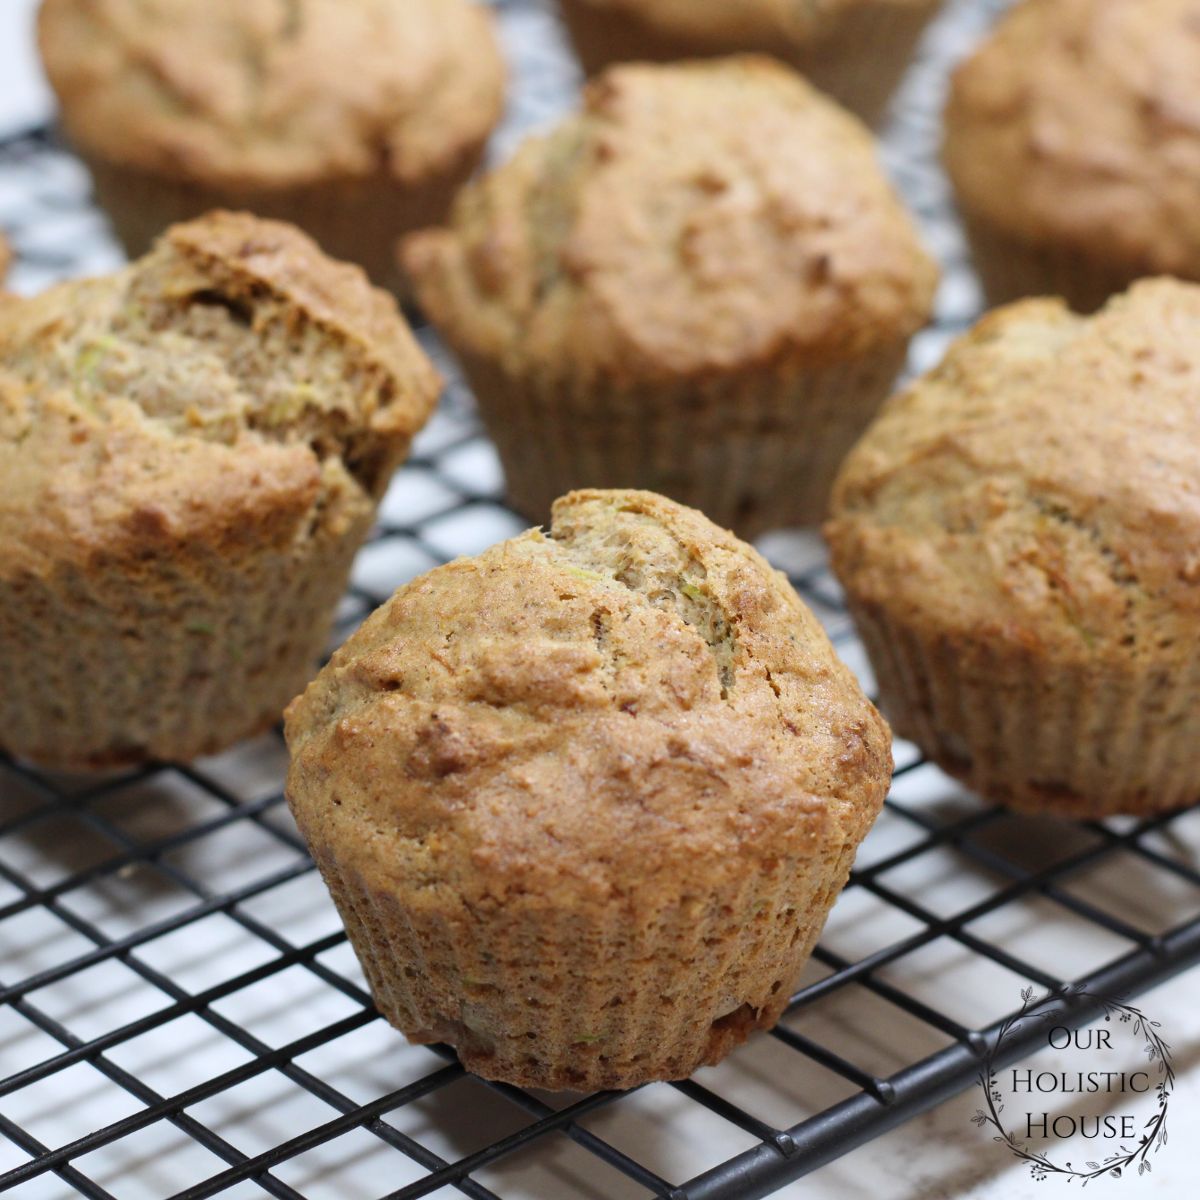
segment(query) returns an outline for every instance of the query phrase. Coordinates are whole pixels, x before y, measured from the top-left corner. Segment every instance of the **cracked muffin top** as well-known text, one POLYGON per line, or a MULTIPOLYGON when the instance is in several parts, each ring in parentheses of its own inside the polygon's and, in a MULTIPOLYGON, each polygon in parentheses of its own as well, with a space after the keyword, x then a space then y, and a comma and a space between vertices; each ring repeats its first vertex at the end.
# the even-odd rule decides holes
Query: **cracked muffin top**
POLYGON ((598 77, 585 88, 582 110, 547 136, 529 140, 509 163, 463 191, 447 229, 421 232, 406 241, 403 258, 424 307, 460 350, 498 361, 514 371, 605 372, 637 378, 704 374, 781 361, 836 362, 903 340, 927 321, 937 270, 921 248, 912 223, 878 165, 873 140, 862 124, 811 88, 794 72, 767 58, 741 57, 683 64, 617 66, 598 77))
POLYGON ((1142 266, 1146 273, 1200 274, 1200 30, 1200 0, 1024 0, 1002 18, 992 36, 955 73, 946 114, 945 162, 967 209, 1000 229, 1037 241, 1069 241, 1102 255, 1142 266))
POLYGON ((832 839, 861 836, 881 806, 892 768, 888 730, 793 589, 758 554, 696 512, 647 492, 583 490, 558 501, 549 533, 536 530, 413 580, 367 621, 288 711, 289 801, 312 846, 336 845, 339 864, 438 904, 452 888, 469 904, 501 903, 514 895, 606 901, 635 885, 646 890, 753 870, 753 861, 819 855, 832 839))
POLYGON ((1073 315, 1057 300, 1029 300, 998 310, 952 346, 943 364, 890 402, 842 467, 827 531, 837 572, 859 599, 925 628, 934 625, 952 636, 997 638, 1030 653, 1051 652, 1069 661, 1100 661, 1111 655, 1193 662, 1200 607, 1200 287, 1166 279, 1141 282, 1091 319, 1073 315))
POLYGON ((404 184, 444 168, 494 127, 502 111, 505 73, 490 13, 472 0, 147 0, 43 0, 39 28, 43 61, 61 103, 68 132, 77 145, 108 160, 165 176, 233 187, 281 187, 385 173, 404 184))
POLYGON ((371 287, 360 269, 329 261, 311 240, 293 227, 240 214, 219 213, 170 229, 150 255, 112 276, 66 283, 30 299, 11 298, 0 311, 0 571, 38 570, 65 558, 84 565, 105 554, 130 555, 157 539, 182 539, 221 547, 257 535, 291 537, 308 522, 337 521, 374 503, 437 399, 438 379, 388 294, 371 287))
POLYGON ((737 4, 726 0, 583 0, 591 7, 616 13, 635 14, 641 19, 670 32, 686 32, 689 36, 711 40, 716 49, 765 40, 786 39, 802 45, 821 36, 836 25, 837 19, 848 10, 881 3, 900 9, 925 6, 930 0, 738 0, 737 4))

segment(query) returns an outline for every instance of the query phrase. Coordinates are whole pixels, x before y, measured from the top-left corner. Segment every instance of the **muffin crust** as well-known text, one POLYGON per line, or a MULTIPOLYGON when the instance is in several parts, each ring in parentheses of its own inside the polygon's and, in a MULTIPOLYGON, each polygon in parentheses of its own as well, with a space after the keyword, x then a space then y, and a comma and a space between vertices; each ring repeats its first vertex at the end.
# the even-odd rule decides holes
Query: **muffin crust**
POLYGON ((544 1087, 628 1087, 648 1079, 684 1076, 778 1017, 861 839, 878 813, 891 771, 887 730, 792 589, 749 548, 693 512, 646 492, 580 492, 558 502, 550 535, 535 531, 416 580, 368 620, 288 713, 289 803, 330 884, 385 1015, 416 1041, 451 1040, 470 1069, 495 1078, 544 1087))
POLYGON ((993 313, 953 347, 944 364, 890 403, 848 460, 835 490, 833 518, 827 528, 835 565, 874 651, 885 709, 901 733, 991 796, 1019 805, 1088 814, 1176 807, 1200 796, 1197 633, 1200 619, 1200 287, 1159 279, 1140 283, 1092 319, 1073 316, 1060 301, 1030 300, 993 313))
POLYGON ((587 85, 582 112, 520 149, 512 161, 463 191, 448 228, 419 233, 404 243, 404 261, 421 303, 462 360, 505 466, 510 503, 533 520, 544 520, 555 497, 578 486, 639 487, 667 494, 749 538, 769 528, 820 521, 836 466, 885 397, 903 364, 910 335, 927 320, 937 275, 906 213, 880 170, 867 129, 778 62, 741 56, 712 62, 614 68, 587 85))
POLYGON ((586 87, 582 112, 548 136, 527 141, 513 161, 468 189, 457 203, 450 228, 416 235, 407 242, 405 257, 424 305, 457 344, 521 370, 601 372, 634 379, 706 375, 779 361, 830 363, 906 338, 927 320, 937 272, 917 241, 911 222, 876 164, 873 141, 863 127, 804 84, 794 73, 765 58, 742 57, 666 68, 635 65, 613 69, 586 87))
POLYGON ((489 15, 479 6, 456 0, 206 0, 44 0, 40 18, 41 49, 72 138, 85 149, 112 162, 174 177, 227 186, 281 187, 386 172, 402 183, 416 181, 442 166, 497 121, 502 100, 502 74, 489 15), (458 58, 479 46, 492 52, 466 70, 458 58))
MULTIPOLYGON (((1035 246, 1070 247, 1086 261, 1116 269, 1117 291, 1136 276, 1163 273, 1200 279, 1200 110, 1200 5, 1194 0, 1024 0, 1003 17, 991 37, 955 73, 946 114, 945 160, 968 218, 990 230, 1035 246)), ((1090 299, 1089 308, 1103 303, 1103 292, 1090 299)))
POLYGON ((330 262, 299 230, 239 214, 220 213, 170 231, 150 257, 111 277, 73 282, 0 307, 0 645, 6 667, 0 687, 0 744, 43 761, 84 765, 196 754, 273 720, 313 667, 349 562, 392 471, 433 405, 438 381, 388 296, 369 287, 360 270, 330 262))
POLYGON ((97 192, 130 256, 142 254, 164 227, 218 207, 242 208, 302 225, 330 253, 363 264, 379 282, 393 283, 392 243, 402 233, 443 219, 454 193, 475 167, 503 108, 505 76, 492 14, 474 0, 74 0, 45 0, 39 18, 40 47, 67 134, 91 167, 97 192))

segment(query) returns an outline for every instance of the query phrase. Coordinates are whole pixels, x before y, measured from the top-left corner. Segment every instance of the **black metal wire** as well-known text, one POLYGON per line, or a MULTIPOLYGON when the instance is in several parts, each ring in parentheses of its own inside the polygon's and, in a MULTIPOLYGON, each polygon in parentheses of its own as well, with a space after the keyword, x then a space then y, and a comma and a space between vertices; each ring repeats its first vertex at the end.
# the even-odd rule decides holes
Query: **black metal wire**
MULTIPOLYGON (((914 834, 904 847, 854 872, 849 885, 916 923, 917 931, 852 961, 820 945, 813 958, 829 972, 791 997, 790 1016, 854 988, 865 989, 900 1019, 916 1021, 950 1044, 883 1078, 788 1020, 773 1032, 780 1078, 817 1066, 845 1080, 852 1094, 821 1112, 782 1128, 765 1122, 711 1084, 692 1080, 666 1085, 692 1106, 756 1141, 753 1148, 687 1181, 668 1181, 589 1128, 586 1119, 624 1098, 605 1092, 556 1107, 538 1095, 503 1084, 482 1084, 520 1120, 514 1133, 452 1160, 400 1128, 392 1115, 465 1080, 450 1049, 434 1048, 446 1063, 364 1104, 297 1060, 379 1020, 364 989, 322 960, 346 940, 339 930, 298 945, 251 911, 251 904, 312 874, 314 867, 286 817, 281 782, 266 794, 245 794, 200 765, 162 764, 84 784, 0 758, 0 883, 12 896, 0 902, 0 952, 5 944, 5 922, 45 913, 87 947, 23 977, 11 976, 7 955, 0 953, 0 1003, 50 1039, 58 1049, 0 1079, 0 1135, 28 1157, 0 1176, 0 1192, 53 1172, 72 1191, 87 1198, 111 1195, 79 1165, 86 1156, 159 1125, 169 1125, 226 1164, 204 1180, 177 1192, 173 1200, 204 1200, 250 1181, 268 1195, 304 1200, 278 1170, 296 1158, 354 1132, 364 1132, 425 1173, 383 1200, 414 1200, 448 1186, 476 1200, 494 1200, 499 1194, 478 1180, 480 1172, 564 1137, 653 1196, 676 1200, 748 1200, 768 1194, 972 1084, 1000 1022, 975 1030, 890 979, 887 971, 928 947, 949 943, 1056 993, 1077 981, 1102 994, 1134 994, 1200 962, 1200 870, 1154 845, 1187 814, 1169 814, 1131 823, 1086 823, 1087 843, 1034 870, 995 848, 987 838, 1009 816, 979 807, 947 819, 893 795, 886 811, 914 834), (1133 948, 1076 980, 1062 979, 970 927, 1028 898, 1041 898, 1133 948), (256 1153, 243 1152, 196 1115, 197 1105, 274 1071, 334 1112, 328 1120, 256 1153), (7 1099, 85 1063, 138 1102, 136 1110, 61 1146, 48 1146, 5 1112, 7 1099), (162 1094, 114 1060, 112 1052, 183 1017, 193 1017, 248 1056, 241 1064, 175 1094, 162 1094), (280 1046, 272 1046, 215 1006, 297 968, 350 1005, 350 1014, 280 1046), (81 1037, 47 1011, 38 993, 111 962, 121 964, 165 1001, 157 1010, 92 1037, 81 1037), (270 959, 193 993, 137 952, 219 914, 270 951, 270 959), (1086 871, 1117 871, 1127 855, 1192 894, 1189 919, 1165 931, 1149 932, 1081 897, 1068 885, 1086 871), (114 937, 68 902, 133 870, 146 870, 187 899, 182 909, 114 937), (910 891, 890 884, 889 873, 943 852, 1002 880, 985 899, 943 916, 910 891), (216 887, 178 863, 179 853, 221 833, 242 829, 269 839, 284 861, 234 887, 216 887), (143 787, 187 786, 216 810, 170 832, 139 838, 105 812, 105 806, 143 787), (47 883, 7 860, 2 850, 48 823, 68 821, 95 852, 85 865, 47 883)), ((455 384, 444 399, 438 431, 423 440, 407 468, 435 482, 444 498, 415 520, 382 519, 368 542, 374 548, 404 546, 420 561, 444 561, 447 524, 502 515, 493 479, 465 479, 450 467, 455 456, 485 448, 469 397, 455 384)), ((49 243, 38 231, 66 216, 99 221, 49 129, 0 142, 0 179, 17 179, 28 191, 28 203, 6 222, 25 270, 64 274, 80 267, 79 248, 49 243)), ((836 587, 820 563, 792 572, 799 592, 831 623, 836 644, 849 649, 854 639, 836 587)), ((386 595, 359 582, 348 593, 338 629, 344 635, 386 595)), ((904 162, 913 207, 940 213, 946 198, 904 162)), ((1082 1025, 1097 1015, 1085 1002, 1064 999, 1061 1024, 1082 1025)), ((960 328, 968 316, 951 308, 940 313, 939 337, 960 328)), ((1005 1041, 1013 1061, 1032 1048, 1017 1034, 1005 1041)), ((502 0, 507 13, 536 10, 538 0, 502 0)), ((908 115, 917 137, 929 111, 917 103, 908 115)), ((901 782, 924 766, 911 755, 896 775, 901 782)), ((418 331, 433 353, 442 354, 428 329, 418 331)))

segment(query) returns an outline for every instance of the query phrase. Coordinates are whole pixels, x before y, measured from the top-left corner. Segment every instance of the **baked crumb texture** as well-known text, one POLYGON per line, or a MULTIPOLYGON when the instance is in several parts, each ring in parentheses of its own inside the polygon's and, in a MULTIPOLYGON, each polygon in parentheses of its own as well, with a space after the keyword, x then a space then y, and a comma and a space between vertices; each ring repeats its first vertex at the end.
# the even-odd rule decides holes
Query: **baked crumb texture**
POLYGON ((875 666, 882 706, 898 732, 985 797, 1017 808, 1076 817, 1171 810, 1200 798, 1200 287, 1163 279, 1140 283, 1091 319, 1072 315, 1061 301, 1030 300, 996 311, 952 347, 943 364, 892 401, 849 458, 835 492, 833 518, 827 527, 834 563, 875 666))
POLYGON ((569 34, 587 72, 593 75, 614 62, 679 60, 750 52, 768 54, 792 65, 818 87, 870 123, 881 118, 926 25, 942 5, 939 0, 742 0, 559 0, 569 34))
POLYGON ((268 726, 313 673, 354 554, 391 474, 434 404, 438 380, 389 296, 370 287, 360 269, 333 263, 295 228, 243 215, 219 213, 172 229, 149 256, 114 276, 64 284, 32 299, 13 299, 0 307, 0 684, 0 743, 7 752, 56 766, 97 766, 201 755, 268 726))
POLYGON ((1200 281, 1200 211, 1195 200, 1200 183, 1200 38, 1196 33, 1200 10, 1194 0, 1022 0, 1004 15, 989 38, 954 74, 945 118, 945 162, 967 224, 977 266, 993 305, 1032 295, 1062 295, 1079 312, 1093 312, 1139 277, 1165 274, 1200 281))
POLYGON ((223 206, 287 220, 305 227, 329 254, 363 264, 379 282, 394 283, 393 243, 401 233, 442 220, 456 191, 474 169, 503 109, 506 73, 491 12, 473 0, 168 0, 44 0, 39 17, 40 48, 68 135, 92 169, 97 193, 131 256, 141 255, 166 226, 223 206))
POLYGON ((779 1018, 864 836, 881 807, 891 772, 889 732, 794 591, 755 552, 693 511, 645 492, 590 491, 559 500, 549 534, 537 530, 414 580, 363 625, 288 712, 289 802, 339 907, 381 1011, 415 1042, 450 1041, 472 1072, 522 1085, 587 1090, 686 1076, 779 1018))
POLYGON ((909 339, 928 319, 938 273, 880 168, 869 132, 785 67, 765 58, 742 57, 714 62, 613 68, 587 85, 582 110, 547 136, 529 140, 509 163, 463 191, 448 227, 416 234, 404 243, 403 259, 421 303, 464 364, 505 467, 510 501, 533 520, 546 521, 554 498, 576 486, 643 486, 688 504, 742 535, 821 520, 839 462, 886 397, 904 361, 909 339))

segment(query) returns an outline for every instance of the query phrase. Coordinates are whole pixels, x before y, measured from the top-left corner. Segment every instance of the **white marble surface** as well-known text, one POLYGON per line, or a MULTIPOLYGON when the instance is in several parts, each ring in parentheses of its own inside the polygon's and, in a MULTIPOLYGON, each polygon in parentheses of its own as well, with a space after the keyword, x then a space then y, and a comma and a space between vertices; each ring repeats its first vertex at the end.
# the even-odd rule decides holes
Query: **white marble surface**
MULTIPOLYGON (((1074 1188, 1053 1180, 1034 1184, 1027 1169, 969 1121, 980 1099, 974 1089, 778 1193, 782 1197, 830 1200, 860 1194, 899 1200, 938 1200, 942 1197, 1008 1200, 1070 1193, 1074 1188)), ((1180 1080, 1171 1107, 1171 1142, 1154 1160, 1153 1180, 1102 1181, 1092 1186, 1118 1196, 1142 1189, 1172 1200, 1194 1197, 1200 1187, 1200 1160, 1192 1130, 1200 1120, 1200 1006, 1196 1005, 1197 977, 1195 971, 1140 998, 1141 1007, 1160 1022, 1173 1047, 1180 1080)), ((714 1163, 740 1147, 716 1122, 671 1127, 669 1139, 659 1136, 672 1119, 672 1092, 650 1091, 643 1099, 593 1124, 636 1155, 658 1163, 667 1176, 686 1177, 697 1162, 714 1163)), ((29 47, 34 0, 0 0, 0 132, 31 125, 47 113, 49 101, 29 47)), ((489 1181, 515 1200, 564 1200, 567 1196, 608 1200, 642 1194, 615 1179, 590 1178, 591 1161, 567 1148, 544 1167, 517 1166, 493 1173, 489 1181)), ((228 1098, 213 1102, 203 1116, 215 1127, 234 1126, 254 1151, 320 1117, 287 1107, 295 1098, 273 1094, 265 1081, 230 1108, 228 1098)), ((41 1095, 25 1098, 53 1143, 117 1116, 101 1092, 91 1101, 77 1082, 56 1075, 41 1095)), ((871 1009, 811 1015, 831 1038, 850 1031, 879 1054, 880 1070, 930 1050, 919 1031, 873 1028, 871 1009)), ((398 1039, 376 1023, 355 1056, 347 1049, 344 1087, 369 1093, 373 1063, 395 1063, 385 1082, 394 1087, 399 1073, 429 1066, 427 1051, 397 1048, 398 1039)), ((116 980, 93 979, 91 992, 64 991, 56 1000, 65 1019, 96 1024, 128 1019, 141 999, 116 980)), ((1035 905, 1005 915, 1010 927, 988 931, 993 936, 1020 940, 1023 952, 1092 962, 1102 960, 1106 946, 1070 944, 1043 925, 1035 905)), ((177 1143, 156 1147, 149 1138, 141 1166, 112 1162, 107 1178, 103 1161, 88 1164, 120 1200, 145 1200, 167 1194, 154 1161, 189 1152, 177 1143)), ((829 942, 844 953, 864 952, 897 932, 886 925, 895 918, 847 894, 830 925, 829 942)), ((998 1013, 1012 1007, 1015 997, 987 978, 959 978, 954 960, 929 962, 925 979, 908 978, 908 986, 934 988, 942 999, 958 986, 966 1018, 974 1016, 981 997, 991 997, 998 1013)), ((185 1031, 172 1029, 169 1051, 147 1047, 130 1064, 144 1073, 164 1070, 163 1090, 187 1086, 189 1063, 223 1051, 200 1028, 189 1060, 185 1031)), ((771 1050, 765 1046, 739 1059, 738 1078, 724 1080, 748 1105, 767 1094, 761 1080, 769 1075, 771 1050)), ((310 1196, 356 1200, 376 1193, 330 1182, 328 1170, 314 1169, 293 1181, 310 1196)), ((311 919, 308 938, 329 921, 329 909, 319 892, 306 892, 287 911, 286 920, 311 919)), ((425 1113, 429 1126, 411 1131, 452 1151, 456 1113, 425 1113)), ((45 1177, 13 1193, 23 1200, 62 1200, 70 1190, 45 1177)), ((202 959, 193 947, 161 948, 164 966, 182 973, 202 959)), ((970 880, 948 872, 941 904, 971 903, 970 880)), ((0 1022, 0 1071, 22 1039, 0 1022)), ((394 1154, 380 1160, 377 1178, 399 1187, 394 1154)), ((221 952, 245 970, 250 947, 227 947, 221 952)), ((30 929, 30 954, 49 953, 49 941, 30 929)), ((889 831, 882 825, 867 846, 888 846, 889 831)), ((340 1013, 302 1012, 303 1021, 331 1019, 340 1013)), ((257 1020, 253 999, 243 999, 251 1008, 236 1015, 242 1021, 257 1020)), ((353 976, 356 966, 342 953, 337 966, 353 976)), ((1052 1071, 1054 1054, 1045 1054, 1038 1062, 1052 1071)), ((361 1150, 367 1167, 378 1146, 361 1150)), ((1136 907, 1138 895, 1119 901, 1136 907)), ((933 881, 922 880, 928 900, 933 881)))
MULTIPOLYGON (((977 1129, 970 1118, 979 1107, 979 1089, 973 1089, 818 1171, 805 1180, 777 1194, 790 1200, 836 1200, 857 1194, 902 1200, 1028 1200, 1076 1195, 1080 1185, 1052 1178, 1040 1183, 1032 1181, 1028 1167, 990 1140, 991 1132, 977 1129)), ((1142 1179, 1100 1180, 1090 1185, 1089 1196, 1151 1194, 1163 1200, 1192 1200, 1200 1187, 1200 1152, 1193 1133, 1200 1118, 1200 1007, 1195 1003, 1199 982, 1194 971, 1146 993, 1135 1002, 1141 1010, 1161 1022, 1173 1049, 1179 1084, 1170 1103, 1169 1123, 1172 1139, 1153 1160, 1153 1175, 1142 1179)), ((1076 1069, 1076 1059, 1050 1051, 1026 1061, 1040 1071, 1076 1069)), ((1055 1160, 1068 1161, 1074 1151, 1056 1151, 1055 1160)))

